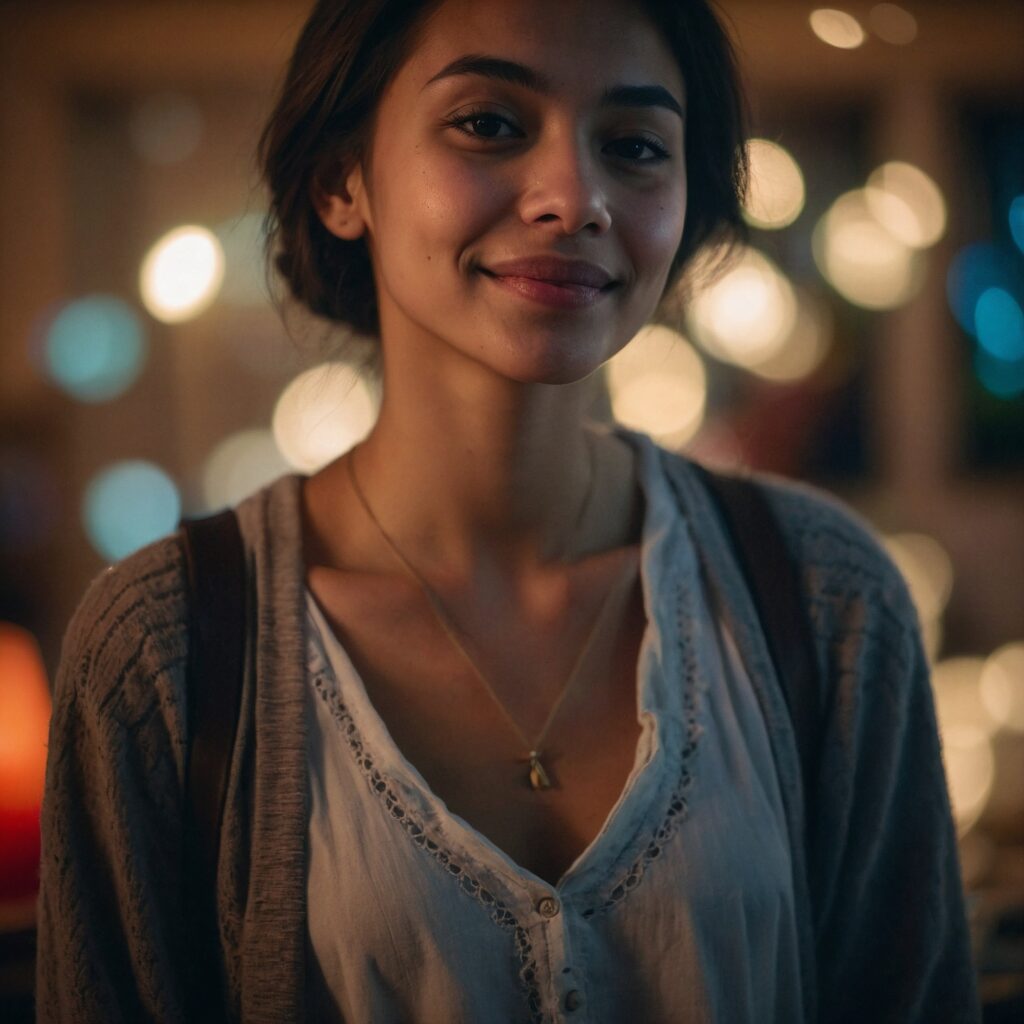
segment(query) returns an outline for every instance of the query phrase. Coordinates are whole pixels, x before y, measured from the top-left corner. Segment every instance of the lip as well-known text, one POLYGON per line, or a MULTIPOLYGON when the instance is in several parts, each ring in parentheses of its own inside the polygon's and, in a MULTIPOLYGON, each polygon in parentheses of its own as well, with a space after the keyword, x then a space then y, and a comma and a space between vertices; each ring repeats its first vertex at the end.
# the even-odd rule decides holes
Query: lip
POLYGON ((600 266, 587 262, 547 256, 507 261, 479 268, 486 278, 521 297, 550 307, 567 310, 584 308, 597 302, 618 283, 600 266))
POLYGON ((574 260, 553 256, 539 256, 506 261, 483 267, 484 272, 496 277, 523 278, 546 282, 563 286, 580 286, 592 289, 603 289, 615 283, 612 275, 599 265, 580 260, 574 260))

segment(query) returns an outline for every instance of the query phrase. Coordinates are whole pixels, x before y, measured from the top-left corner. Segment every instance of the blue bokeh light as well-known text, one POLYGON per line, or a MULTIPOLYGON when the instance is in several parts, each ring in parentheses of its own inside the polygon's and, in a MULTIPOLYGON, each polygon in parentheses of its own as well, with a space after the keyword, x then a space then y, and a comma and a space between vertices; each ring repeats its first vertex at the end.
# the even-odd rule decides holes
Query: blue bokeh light
POLYGON ((181 503, 178 490, 172 479, 156 465, 142 460, 126 460, 108 466, 99 472, 88 485, 83 501, 83 520, 90 542, 101 555, 110 560, 118 560, 174 530, 180 517, 181 503))
POLYGON ((55 383, 74 398, 88 402, 101 402, 119 396, 135 382, 145 361, 146 341, 141 320, 131 307, 121 300, 110 296, 94 295, 74 301, 63 307, 49 325, 45 340, 45 361, 48 374, 55 383))
POLYGON ((978 302, 984 292, 993 288, 999 288, 1012 295, 1020 293, 1018 276, 1012 265, 1013 253, 988 243, 978 243, 964 247, 958 252, 952 261, 947 276, 947 295, 951 310, 959 323, 972 336, 977 337, 975 318, 978 302))
POLYGON ((1009 213, 1009 223, 1011 234, 1017 247, 1024 253, 1024 195, 1018 195, 1011 203, 1009 213))
POLYGON ((1012 399, 1024 393, 1024 359, 1013 361, 1007 361, 995 358, 984 349, 979 347, 975 352, 974 363, 975 372, 980 382, 991 394, 1003 399, 1012 399))
POLYGON ((979 345, 998 360, 1013 362, 1024 359, 1024 312, 1015 298, 1003 288, 988 288, 978 299, 974 317, 979 345))

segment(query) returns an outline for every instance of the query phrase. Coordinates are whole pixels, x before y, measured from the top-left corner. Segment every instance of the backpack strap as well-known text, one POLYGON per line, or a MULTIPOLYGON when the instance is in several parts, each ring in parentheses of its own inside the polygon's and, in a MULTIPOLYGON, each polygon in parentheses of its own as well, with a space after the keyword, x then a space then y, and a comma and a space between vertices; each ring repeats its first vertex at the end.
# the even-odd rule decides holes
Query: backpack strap
POLYGON ((751 479, 714 472, 690 462, 714 502, 731 541, 736 558, 751 594, 793 725, 801 766, 804 800, 805 844, 809 849, 814 830, 813 811, 819 763, 821 702, 813 629, 806 608, 799 566, 790 554, 780 526, 763 488, 751 479))
POLYGON ((229 771, 239 715, 244 667, 246 612, 246 562, 237 516, 231 509, 208 518, 180 523, 188 581, 189 641, 186 682, 187 736, 183 850, 183 875, 187 936, 191 960, 189 1020, 225 1021, 227 1002, 217 914, 217 876, 221 830, 229 771))

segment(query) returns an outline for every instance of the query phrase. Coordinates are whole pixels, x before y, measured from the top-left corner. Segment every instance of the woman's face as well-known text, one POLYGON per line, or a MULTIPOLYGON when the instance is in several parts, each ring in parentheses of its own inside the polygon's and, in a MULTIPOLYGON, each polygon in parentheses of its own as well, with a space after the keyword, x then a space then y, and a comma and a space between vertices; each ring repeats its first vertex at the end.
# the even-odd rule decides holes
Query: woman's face
POLYGON ((447 0, 425 22, 409 57, 385 92, 376 114, 369 171, 355 170, 346 182, 351 196, 321 212, 328 227, 345 238, 366 232, 376 276, 385 362, 403 346, 441 348, 446 354, 474 360, 509 378, 524 382, 564 383, 584 377, 619 350, 650 317, 660 297, 683 232, 686 198, 682 75, 662 36, 630 0, 447 0))

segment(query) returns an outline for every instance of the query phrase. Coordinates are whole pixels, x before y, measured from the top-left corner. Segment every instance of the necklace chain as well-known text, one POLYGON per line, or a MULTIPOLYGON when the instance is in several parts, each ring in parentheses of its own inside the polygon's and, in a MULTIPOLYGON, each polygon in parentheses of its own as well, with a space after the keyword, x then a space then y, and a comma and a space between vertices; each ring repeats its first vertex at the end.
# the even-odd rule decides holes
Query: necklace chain
MULTIPOLYGON (((570 673, 542 728, 532 743, 511 715, 478 665, 457 635, 460 630, 437 593, 404 554, 377 518, 359 482, 355 465, 355 448, 346 460, 351 483, 361 505, 387 545, 407 573, 421 588, 435 616, 454 645, 479 679, 495 704, 528 751, 524 760, 528 761, 530 785, 535 789, 550 788, 550 780, 541 762, 542 745, 592 645, 618 587, 610 587, 570 673)), ((587 433, 589 460, 588 485, 574 527, 560 561, 565 565, 570 546, 582 523, 592 498, 595 474, 595 461, 592 441, 587 433)))

